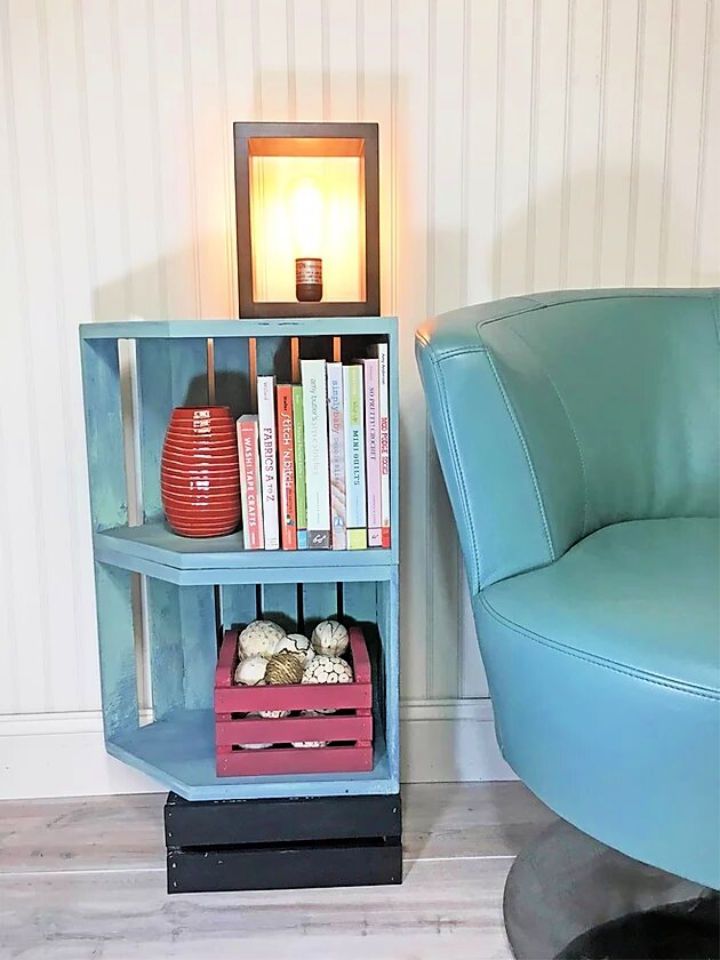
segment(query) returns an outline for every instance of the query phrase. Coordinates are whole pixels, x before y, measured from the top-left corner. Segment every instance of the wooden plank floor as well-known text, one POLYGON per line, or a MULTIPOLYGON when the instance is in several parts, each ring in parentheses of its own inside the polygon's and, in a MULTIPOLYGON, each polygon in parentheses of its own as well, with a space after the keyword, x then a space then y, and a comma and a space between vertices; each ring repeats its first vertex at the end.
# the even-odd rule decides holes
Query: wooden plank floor
POLYGON ((515 854, 553 817, 520 783, 409 785, 404 790, 406 880, 398 887, 167 896, 165 892, 165 853, 162 829, 163 795, 0 802, 0 957, 4 960, 187 960, 393 960, 510 958, 502 926, 501 903, 504 879, 515 854))

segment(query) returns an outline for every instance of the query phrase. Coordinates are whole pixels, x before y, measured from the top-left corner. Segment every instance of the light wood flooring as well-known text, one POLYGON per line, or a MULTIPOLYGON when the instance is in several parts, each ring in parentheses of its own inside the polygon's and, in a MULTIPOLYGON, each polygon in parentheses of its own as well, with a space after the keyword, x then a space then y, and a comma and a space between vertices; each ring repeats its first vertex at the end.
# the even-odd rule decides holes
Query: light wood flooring
POLYGON ((518 783, 409 785, 404 789, 405 875, 403 886, 347 889, 166 896, 162 824, 163 794, 0 803, 0 959, 11 960, 256 960, 394 960, 510 958, 501 917, 502 888, 513 857, 553 816, 518 783))

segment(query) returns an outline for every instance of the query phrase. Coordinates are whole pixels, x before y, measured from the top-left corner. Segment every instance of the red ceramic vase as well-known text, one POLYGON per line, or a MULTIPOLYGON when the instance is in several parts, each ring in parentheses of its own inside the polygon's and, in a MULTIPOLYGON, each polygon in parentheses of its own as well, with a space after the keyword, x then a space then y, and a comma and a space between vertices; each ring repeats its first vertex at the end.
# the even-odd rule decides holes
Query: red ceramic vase
POLYGON ((176 534, 189 537, 208 537, 226 535, 236 530, 240 519, 239 466, 234 422, 228 407, 184 407, 174 409, 166 434, 161 460, 161 486, 162 502, 169 525, 176 534))

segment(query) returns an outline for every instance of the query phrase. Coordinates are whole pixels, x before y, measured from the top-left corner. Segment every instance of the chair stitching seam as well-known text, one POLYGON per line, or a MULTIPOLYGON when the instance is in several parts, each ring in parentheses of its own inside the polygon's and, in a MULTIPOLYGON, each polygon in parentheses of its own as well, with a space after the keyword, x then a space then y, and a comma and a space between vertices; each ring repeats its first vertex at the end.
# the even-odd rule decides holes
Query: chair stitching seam
POLYGON ((447 402, 447 390, 441 363, 434 364, 436 371, 436 378, 438 382, 440 401, 446 428, 450 440, 454 471, 460 487, 462 508, 466 523, 470 533, 473 552, 474 582, 479 585, 482 578, 482 565, 477 543, 474 526, 469 506, 469 498, 463 473, 460 467, 460 461, 454 428, 449 413, 447 402))
POLYGON ((530 352, 536 359, 540 367, 547 378, 560 403, 575 441, 582 472, 583 482, 583 518, 582 535, 584 538, 587 528, 588 506, 588 485, 586 465, 578 435, 566 405, 551 374, 539 357, 538 353, 520 332, 508 325, 510 330, 524 343, 530 352))
POLYGON ((538 506, 541 516, 545 537, 548 547, 551 561, 556 559, 555 553, 551 537, 547 518, 543 503, 537 478, 527 444, 509 400, 507 393, 496 368, 492 354, 488 350, 487 355, 490 366, 502 396, 506 410, 513 424, 517 436, 521 444, 534 488, 538 506))
POLYGON ((580 297, 570 300, 563 300, 546 303, 530 296, 524 298, 536 306, 529 306, 524 309, 516 309, 511 312, 479 321, 476 325, 477 332, 481 335, 481 330, 484 326, 531 312, 536 312, 550 308, 590 302, 607 301, 629 298, 636 299, 652 299, 687 296, 693 299, 710 299, 713 295, 712 291, 707 293, 696 291, 691 287, 679 290, 659 290, 655 292, 648 292, 636 293, 629 289, 616 292, 613 296, 580 297))
POLYGON ((711 298, 711 308, 713 315, 718 340, 720 343, 720 294, 716 290, 716 294, 711 298))
POLYGON ((689 689, 683 685, 655 679, 630 669, 623 669, 598 658, 581 654, 556 641, 535 633, 520 625, 496 611, 485 598, 481 591, 478 596, 482 605, 494 620, 506 627, 510 627, 529 639, 556 652, 630 678, 657 686, 714 701, 720 700, 720 695, 695 689, 689 689))
POLYGON ((436 365, 447 359, 468 354, 481 353, 488 353, 486 346, 472 346, 458 347, 447 350, 439 350, 431 345, 430 341, 419 334, 416 337, 417 342, 424 350, 423 356, 427 356, 430 362, 436 365))

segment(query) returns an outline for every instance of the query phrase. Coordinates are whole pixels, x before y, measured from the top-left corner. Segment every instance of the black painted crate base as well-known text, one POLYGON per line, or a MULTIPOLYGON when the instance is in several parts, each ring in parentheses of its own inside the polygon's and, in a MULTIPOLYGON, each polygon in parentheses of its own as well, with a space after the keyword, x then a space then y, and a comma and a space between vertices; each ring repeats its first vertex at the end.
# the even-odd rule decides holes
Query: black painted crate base
POLYGON ((170 793, 165 808, 168 893, 227 891, 392 884, 402 882, 401 804, 399 795, 387 796, 286 799, 270 800, 188 801, 170 793))

